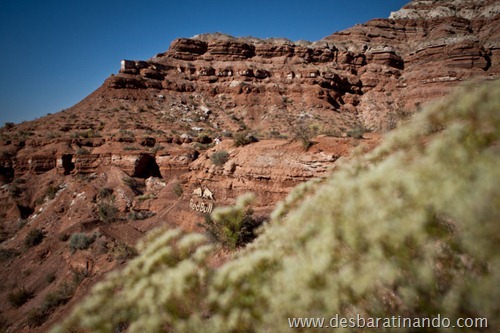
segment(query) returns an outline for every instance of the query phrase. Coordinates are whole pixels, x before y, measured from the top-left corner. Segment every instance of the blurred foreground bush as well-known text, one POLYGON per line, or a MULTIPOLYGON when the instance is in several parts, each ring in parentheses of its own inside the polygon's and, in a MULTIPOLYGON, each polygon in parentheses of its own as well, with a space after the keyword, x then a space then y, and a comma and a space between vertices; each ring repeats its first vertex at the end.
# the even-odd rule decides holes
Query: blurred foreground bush
POLYGON ((355 157, 342 165, 326 181, 302 184, 275 210, 271 221, 256 240, 243 249, 230 261, 218 269, 211 268, 206 261, 215 251, 201 235, 185 235, 178 231, 157 231, 144 240, 140 253, 122 272, 111 273, 105 281, 96 286, 89 296, 55 332, 63 332, 81 327, 93 332, 108 332, 127 327, 129 332, 294 332, 288 325, 287 317, 346 317, 360 315, 374 317, 408 316, 419 317, 447 316, 452 319, 460 317, 487 317, 491 332, 499 328, 500 268, 500 82, 481 87, 467 86, 447 100, 417 115, 409 122, 388 135, 380 146, 369 154, 355 157))

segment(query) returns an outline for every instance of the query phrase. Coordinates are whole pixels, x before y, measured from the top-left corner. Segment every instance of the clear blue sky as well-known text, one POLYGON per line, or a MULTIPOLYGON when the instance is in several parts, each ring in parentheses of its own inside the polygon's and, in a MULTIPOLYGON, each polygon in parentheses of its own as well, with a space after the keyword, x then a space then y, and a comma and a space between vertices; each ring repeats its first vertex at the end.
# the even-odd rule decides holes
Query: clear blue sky
POLYGON ((345 0, 290 0, 286 1, 262 0, 243 1, 235 0, 222 0, 218 1, 200 0, 165 1, 153 0, 134 1, 96 0, 0 0, 0 127, 6 122, 18 122, 34 119, 72 106, 99 87, 110 74, 118 72, 121 59, 147 59, 160 52, 167 50, 172 40, 179 37, 191 37, 199 33, 222 32, 235 36, 284 37, 295 41, 301 39, 316 41, 332 33, 375 18, 387 18, 391 12, 400 8, 410 0, 345 0))

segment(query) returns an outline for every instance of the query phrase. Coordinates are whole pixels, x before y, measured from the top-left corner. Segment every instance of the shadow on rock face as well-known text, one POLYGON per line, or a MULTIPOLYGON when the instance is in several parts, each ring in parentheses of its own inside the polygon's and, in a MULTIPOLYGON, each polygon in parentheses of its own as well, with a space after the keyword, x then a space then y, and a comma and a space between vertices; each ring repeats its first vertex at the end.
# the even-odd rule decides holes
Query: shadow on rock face
POLYGON ((62 165, 64 169, 64 175, 68 175, 74 170, 75 166, 75 165, 72 161, 73 157, 74 156, 70 154, 66 154, 62 156, 62 165))

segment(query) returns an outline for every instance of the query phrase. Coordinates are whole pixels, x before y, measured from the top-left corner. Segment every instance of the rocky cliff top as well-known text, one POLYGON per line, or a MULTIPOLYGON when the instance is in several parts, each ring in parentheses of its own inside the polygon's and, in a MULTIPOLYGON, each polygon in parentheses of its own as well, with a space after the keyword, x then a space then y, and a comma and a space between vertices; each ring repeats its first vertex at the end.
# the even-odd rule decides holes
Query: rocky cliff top
POLYGON ((409 3, 399 10, 391 13, 390 19, 431 19, 449 17, 454 17, 463 18, 468 20, 481 19, 487 19, 492 18, 500 14, 500 3, 496 0, 426 0, 422 1, 414 0, 409 3))

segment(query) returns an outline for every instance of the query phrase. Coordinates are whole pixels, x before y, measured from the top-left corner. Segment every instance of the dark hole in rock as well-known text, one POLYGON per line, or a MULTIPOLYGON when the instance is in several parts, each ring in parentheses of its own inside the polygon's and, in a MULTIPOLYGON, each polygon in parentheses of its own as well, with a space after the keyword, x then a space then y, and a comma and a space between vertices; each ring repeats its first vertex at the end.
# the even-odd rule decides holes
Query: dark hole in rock
POLYGON ((66 154, 62 156, 62 163, 64 171, 64 175, 69 175, 74 168, 75 168, 75 164, 72 161, 73 156, 70 154, 66 154))
POLYGON ((17 206, 20 213, 22 219, 26 219, 34 212, 34 208, 20 205, 18 204, 17 206))
POLYGON ((136 160, 133 177, 142 178, 157 177, 162 178, 160 171, 159 166, 158 166, 154 157, 148 154, 143 154, 136 160))
POLYGON ((7 183, 13 182, 12 181, 14 177, 14 169, 11 167, 0 167, 0 182, 7 183))

